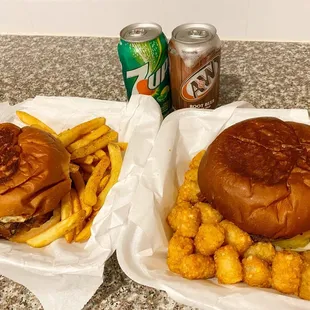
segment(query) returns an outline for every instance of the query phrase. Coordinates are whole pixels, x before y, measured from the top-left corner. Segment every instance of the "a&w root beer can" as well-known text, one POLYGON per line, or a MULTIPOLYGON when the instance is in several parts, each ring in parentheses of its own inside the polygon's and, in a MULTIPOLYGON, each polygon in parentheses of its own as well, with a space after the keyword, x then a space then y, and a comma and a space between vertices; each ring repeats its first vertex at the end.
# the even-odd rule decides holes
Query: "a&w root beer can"
POLYGON ((209 24, 198 24, 184 24, 179 26, 173 30, 169 46, 170 76, 170 81, 172 96, 173 109, 190 108, 215 108, 218 102, 219 94, 220 61, 221 51, 221 42, 216 32, 216 28, 209 24))

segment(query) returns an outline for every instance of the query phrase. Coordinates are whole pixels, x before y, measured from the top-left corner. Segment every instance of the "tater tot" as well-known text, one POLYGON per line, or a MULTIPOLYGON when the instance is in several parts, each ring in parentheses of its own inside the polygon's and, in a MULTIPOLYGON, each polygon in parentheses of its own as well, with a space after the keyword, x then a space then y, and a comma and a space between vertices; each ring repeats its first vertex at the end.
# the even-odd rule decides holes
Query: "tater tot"
POLYGON ((215 224, 221 222, 222 218, 223 219, 222 215, 209 204, 207 203, 197 202, 194 206, 198 208, 200 210, 201 214, 201 219, 203 224, 215 224))
POLYGON ((194 251, 194 244, 192 239, 178 235, 179 234, 174 234, 174 235, 169 242, 168 247, 168 251, 167 264, 170 270, 175 273, 180 273, 180 265, 182 261, 183 258, 193 253, 194 251))
POLYGON ((271 272, 269 268, 268 263, 261 259, 255 256, 250 255, 242 260, 243 270, 243 274, 244 274, 243 278, 244 282, 248 284, 250 286, 267 288, 271 287, 271 272))
POLYGON ((205 150, 203 150, 201 151, 194 156, 190 164, 190 169, 194 169, 199 167, 201 160, 205 153, 205 150))
POLYGON ((301 276, 302 264, 302 260, 299 254, 295 252, 289 251, 283 251, 281 252, 277 252, 273 261, 272 266, 272 287, 277 290, 283 293, 290 294, 298 294, 298 289, 300 284, 301 276))
POLYGON ((310 300, 310 262, 304 262, 302 271, 300 288, 299 289, 299 297, 306 300, 310 300))
POLYGON ((276 252, 275 248, 273 246, 270 242, 257 242, 249 247, 243 255, 244 257, 255 256, 265 261, 270 264, 272 264, 272 262, 275 256, 276 252))
POLYGON ((241 263, 239 260, 239 255, 233 246, 227 245, 218 249, 215 253, 214 257, 216 268, 216 276, 218 279, 219 283, 226 284, 232 284, 236 283, 241 282, 243 278, 242 267, 241 263))
POLYGON ((250 246, 251 246, 253 242, 249 234, 241 230, 241 229, 231 222, 227 220, 222 220, 224 221, 220 222, 220 226, 224 228, 225 232, 225 244, 227 244, 231 245, 236 248, 236 249, 241 256, 250 246))
POLYGON ((182 260, 180 268, 180 274, 185 278, 193 280, 194 279, 206 279, 214 277, 215 273, 215 264, 213 258, 209 256, 205 256, 200 254, 191 254, 191 255, 184 257, 182 260))
POLYGON ((185 174, 185 180, 192 181, 193 181, 197 182, 198 178, 198 169, 192 169, 188 170, 185 174))
POLYGON ((223 228, 217 224, 204 224, 199 227, 199 228, 198 232, 195 238, 195 244, 196 250, 197 252, 207 256, 212 255, 214 254, 217 249, 221 247, 224 242, 225 238, 225 234, 223 228))
POLYGON ((178 195, 177 199, 177 203, 181 202, 182 201, 187 201, 193 204, 197 203, 199 200, 199 198, 198 194, 200 194, 200 190, 197 182, 184 180, 186 181, 180 186, 178 195))
POLYGON ((306 252, 302 252, 302 259, 306 262, 310 263, 310 251, 304 251, 306 252))
POLYGON ((167 221, 170 227, 175 231, 177 230, 179 224, 178 221, 178 214, 182 208, 191 208, 192 206, 189 202, 185 201, 183 201, 178 204, 174 205, 167 217, 167 221))
POLYGON ((201 216, 200 211, 198 208, 194 208, 187 206, 183 205, 185 206, 178 206, 174 208, 168 216, 168 223, 172 228, 173 230, 177 231, 178 234, 183 236, 186 237, 195 237, 198 231, 199 227, 201 223, 201 216))

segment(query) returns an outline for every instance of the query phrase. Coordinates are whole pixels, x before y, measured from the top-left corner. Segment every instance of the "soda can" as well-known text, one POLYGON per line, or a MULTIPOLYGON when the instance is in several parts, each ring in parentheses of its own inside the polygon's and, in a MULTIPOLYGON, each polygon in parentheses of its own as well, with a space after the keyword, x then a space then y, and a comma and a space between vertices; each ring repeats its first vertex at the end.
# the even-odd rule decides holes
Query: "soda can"
POLYGON ((140 94, 151 95, 157 101, 161 108, 162 113, 165 117, 171 110, 171 99, 169 73, 168 44, 167 40, 160 26, 154 23, 136 23, 128 26, 121 30, 120 35, 120 40, 118 46, 118 53, 122 67, 122 71, 128 99, 134 94, 140 94))
POLYGON ((218 105, 219 95, 220 71, 221 42, 216 32, 216 28, 209 24, 190 23, 181 25, 174 29, 172 33, 172 37, 169 43, 170 80, 172 95, 172 104, 174 109, 189 108, 214 108, 218 105))

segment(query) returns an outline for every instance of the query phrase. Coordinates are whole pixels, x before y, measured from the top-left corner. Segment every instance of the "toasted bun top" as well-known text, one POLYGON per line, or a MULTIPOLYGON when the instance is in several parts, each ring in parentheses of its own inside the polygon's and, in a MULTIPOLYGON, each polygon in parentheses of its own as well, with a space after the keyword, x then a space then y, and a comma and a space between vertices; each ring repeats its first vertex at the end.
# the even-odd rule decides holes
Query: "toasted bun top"
POLYGON ((263 117, 245 120, 226 129, 218 136, 208 148, 201 162, 198 173, 198 181, 203 196, 227 219, 233 222, 246 232, 270 238, 291 237, 310 229, 310 126, 303 124, 282 121, 276 118, 263 117))
POLYGON ((20 128, 12 124, 6 123, 0 125, 0 222, 13 222, 22 221, 31 217, 44 214, 56 208, 62 198, 70 189, 71 182, 69 176, 69 162, 70 158, 68 153, 60 141, 50 134, 38 129, 30 127, 20 128))

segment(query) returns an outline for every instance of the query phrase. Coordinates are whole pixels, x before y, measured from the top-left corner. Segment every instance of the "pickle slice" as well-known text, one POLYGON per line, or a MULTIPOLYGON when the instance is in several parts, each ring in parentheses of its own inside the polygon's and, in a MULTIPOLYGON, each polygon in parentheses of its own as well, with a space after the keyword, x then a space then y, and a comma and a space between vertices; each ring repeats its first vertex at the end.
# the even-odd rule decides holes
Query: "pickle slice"
POLYGON ((273 245, 281 247, 283 249, 293 249, 305 247, 310 241, 310 231, 307 231, 294 237, 289 239, 280 239, 272 242, 273 245))

